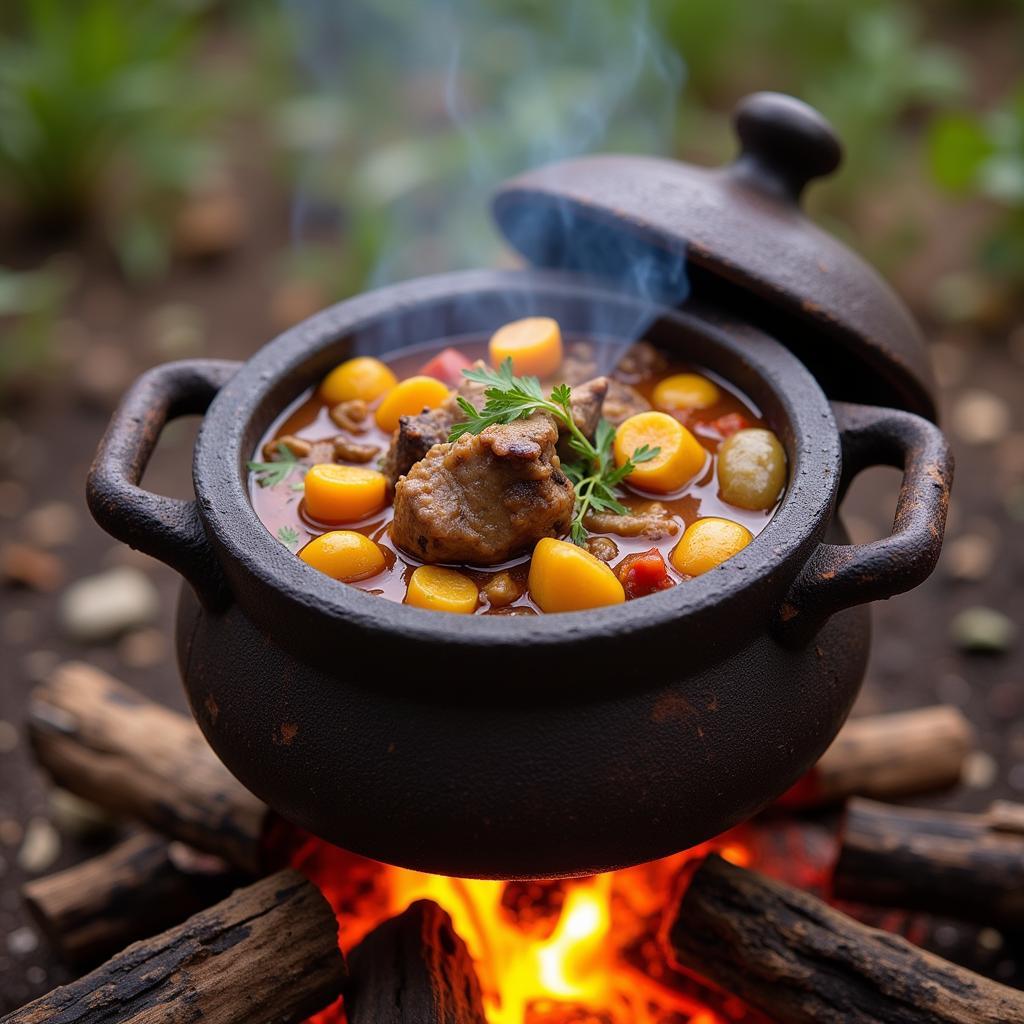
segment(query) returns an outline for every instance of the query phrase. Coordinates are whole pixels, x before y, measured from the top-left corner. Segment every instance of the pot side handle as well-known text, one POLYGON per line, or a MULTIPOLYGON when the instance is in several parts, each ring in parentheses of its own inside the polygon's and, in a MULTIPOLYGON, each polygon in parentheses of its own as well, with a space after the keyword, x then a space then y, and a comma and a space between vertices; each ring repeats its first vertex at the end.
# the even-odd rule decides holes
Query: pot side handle
POLYGON ((811 555, 780 608, 777 626, 781 635, 796 639, 807 639, 832 615, 849 607, 894 596, 917 586, 931 574, 940 555, 953 473, 953 457, 942 431, 930 421, 909 412, 837 402, 832 404, 842 441, 843 465, 839 502, 855 476, 870 466, 885 465, 904 470, 892 531, 888 537, 862 545, 821 544, 811 555))
POLYGON ((227 593, 224 578, 201 522, 196 501, 170 498, 144 490, 139 483, 165 424, 178 417, 204 413, 221 387, 232 377, 241 364, 233 361, 197 359, 167 363, 150 369, 136 380, 117 408, 101 441, 87 478, 87 502, 94 519, 110 535, 172 567, 188 580, 206 607, 221 606, 227 593))

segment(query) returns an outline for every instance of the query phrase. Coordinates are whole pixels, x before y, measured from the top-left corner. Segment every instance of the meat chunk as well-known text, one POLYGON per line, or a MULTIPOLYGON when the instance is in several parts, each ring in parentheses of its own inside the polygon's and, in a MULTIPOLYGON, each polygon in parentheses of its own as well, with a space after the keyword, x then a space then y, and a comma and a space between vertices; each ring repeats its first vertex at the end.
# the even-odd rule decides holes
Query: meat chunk
POLYGON ((608 533, 624 537, 643 537, 653 540, 675 535, 678 531, 679 527, 671 512, 659 502, 651 502, 642 508, 623 515, 617 515, 611 512, 589 512, 584 519, 584 524, 587 529, 596 533, 608 533))
POLYGON ((570 346, 564 358, 558 376, 560 381, 574 387, 595 377, 598 372, 598 362, 595 348, 591 343, 577 342, 570 346))
POLYGON ((408 472, 414 464, 421 460, 434 445, 446 443, 454 420, 450 411, 443 406, 432 410, 427 410, 415 416, 400 416, 398 427, 393 434, 391 443, 382 463, 382 471, 394 486, 400 477, 408 472))
POLYGON ((634 384, 644 379, 656 376, 666 371, 668 363, 664 354, 648 342, 639 341, 629 347, 619 361, 612 375, 618 380, 626 384, 634 384))
POLYGON ((429 563, 453 562, 483 566, 497 564, 528 551, 543 537, 564 535, 569 528, 575 500, 573 486, 561 470, 555 449, 558 434, 555 421, 544 412, 510 424, 490 426, 478 435, 467 434, 453 444, 436 445, 397 483, 391 536, 396 544, 429 563))
POLYGON ((602 414, 603 406, 610 383, 606 377, 597 377, 573 388, 571 392, 570 403, 574 423, 586 437, 592 438, 602 414))
POLYGON ((614 426, 618 426, 626 419, 635 414, 650 410, 652 405, 635 388, 614 378, 608 381, 608 387, 603 406, 603 416, 614 426))

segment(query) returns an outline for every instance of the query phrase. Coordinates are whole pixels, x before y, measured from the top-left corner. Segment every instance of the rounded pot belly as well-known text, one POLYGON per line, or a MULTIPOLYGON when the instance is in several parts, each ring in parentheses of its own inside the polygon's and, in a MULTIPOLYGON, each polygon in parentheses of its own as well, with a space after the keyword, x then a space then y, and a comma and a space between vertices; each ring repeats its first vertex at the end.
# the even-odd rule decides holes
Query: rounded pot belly
POLYGON ((286 819, 356 853, 407 868, 468 877, 507 878, 591 874, 661 857, 704 841, 751 815, 787 789, 825 750, 846 717, 866 665, 869 623, 865 607, 832 617, 810 643, 797 649, 785 648, 766 632, 734 650, 722 643, 722 656, 690 676, 638 661, 626 685, 610 688, 586 679, 560 679, 552 697, 487 693, 486 675, 470 673, 453 650, 451 691, 415 689, 416 666, 390 663, 386 651, 339 651, 336 675, 313 669, 279 647, 234 605, 216 616, 203 610, 185 586, 178 611, 179 660, 194 714, 214 750, 242 782, 286 819))

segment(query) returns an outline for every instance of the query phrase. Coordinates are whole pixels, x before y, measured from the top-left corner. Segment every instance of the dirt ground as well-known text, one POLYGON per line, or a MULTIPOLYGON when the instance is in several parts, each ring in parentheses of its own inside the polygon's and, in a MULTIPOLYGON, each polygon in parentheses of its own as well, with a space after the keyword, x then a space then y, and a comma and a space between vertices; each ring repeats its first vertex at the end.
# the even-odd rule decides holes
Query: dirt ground
MULTIPOLYGON (((252 165, 239 171, 250 215, 250 229, 244 244, 227 260, 201 267, 180 267, 159 287, 135 293, 122 287, 105 256, 80 246, 79 279, 64 339, 66 362, 55 380, 0 410, 0 512, 4 543, 28 540, 32 512, 57 505, 64 532, 52 546, 66 583, 117 564, 139 566, 160 592, 160 615, 152 625, 117 643, 95 646, 76 644, 61 628, 58 609, 60 587, 49 593, 9 586, 0 589, 0 741, 0 1014, 69 979, 19 903, 19 886, 32 872, 26 869, 25 834, 54 819, 60 846, 37 871, 42 874, 73 863, 111 839, 88 840, 73 834, 48 800, 48 785, 33 765, 21 728, 32 686, 62 659, 84 658, 158 700, 185 709, 170 645, 178 579, 169 569, 114 542, 91 522, 83 498, 85 472, 116 396, 137 372, 161 359, 152 342, 154 311, 172 304, 201 312, 204 323, 195 355, 243 359, 276 333, 270 307, 275 256, 287 242, 287 211, 252 165)), ((957 473, 945 555, 934 577, 917 591, 876 607, 873 656, 858 710, 865 713, 951 702, 964 710, 978 731, 979 745, 960 788, 920 803, 981 810, 995 797, 1024 800, 1024 643, 987 656, 963 653, 951 637, 952 621, 961 610, 982 605, 1004 612, 1021 627, 1024 572, 1024 334, 1011 343, 1005 330, 987 339, 963 330, 933 336, 943 384, 943 414, 956 450, 957 473), (1012 417, 986 433, 977 424, 978 392, 1001 401, 1012 417)), ((889 471, 876 471, 859 480, 844 509, 856 539, 883 535, 892 519, 896 479, 889 471)), ((159 493, 188 497, 192 426, 169 428, 144 482, 159 493)), ((1017 949, 1009 939, 981 964, 998 978, 1018 979, 1017 949)), ((971 960, 960 933, 936 931, 937 951, 971 960)))

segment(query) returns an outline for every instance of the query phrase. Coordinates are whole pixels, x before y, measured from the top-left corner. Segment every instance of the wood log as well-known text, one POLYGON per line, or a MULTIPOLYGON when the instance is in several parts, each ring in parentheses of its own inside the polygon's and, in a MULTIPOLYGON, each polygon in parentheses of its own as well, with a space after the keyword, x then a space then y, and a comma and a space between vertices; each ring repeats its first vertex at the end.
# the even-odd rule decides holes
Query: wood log
POLYGON ((91 967, 137 940, 151 936, 220 901, 247 879, 218 858, 195 851, 144 831, 128 838, 106 852, 60 872, 24 883, 21 895, 41 929, 65 962, 78 967, 91 967))
POLYGON ((219 761, 192 720, 152 702, 102 672, 81 662, 60 666, 48 681, 34 690, 29 703, 28 730, 37 759, 58 784, 112 812, 141 821, 154 830, 203 851, 214 854, 253 876, 265 870, 263 838, 268 824, 268 808, 240 784, 219 761))
POLYGON ((350 978, 344 994, 348 1024, 486 1024, 480 987, 470 954, 454 930, 449 915, 434 902, 422 900, 414 903, 403 913, 382 923, 354 948, 349 957, 350 978))
POLYGON ((975 741, 972 727, 962 713, 953 706, 942 705, 908 711, 856 718, 847 722, 815 766, 777 801, 777 806, 788 808, 823 806, 857 795, 882 799, 893 798, 949 788, 959 781, 963 764, 975 741))
POLYGON ((898 807, 855 798, 849 802, 840 835, 840 850, 832 878, 834 896, 852 901, 926 911, 1008 929, 1024 928, 1024 806, 1001 803, 982 814, 967 814, 898 807))
POLYGON ((341 993, 346 967, 337 943, 337 922, 328 904, 315 887, 296 872, 289 870, 265 878, 159 936, 133 945, 96 970, 2 1018, 1 1024, 147 1024, 162 1021, 184 1024, 296 1024, 331 1003, 341 993))
POLYGON ((695 868, 667 934, 671 953, 678 964, 701 974, 782 1024, 1020 1024, 1024 1021, 1024 994, 989 980, 913 946, 904 939, 861 924, 806 893, 731 864, 713 854, 695 868))

